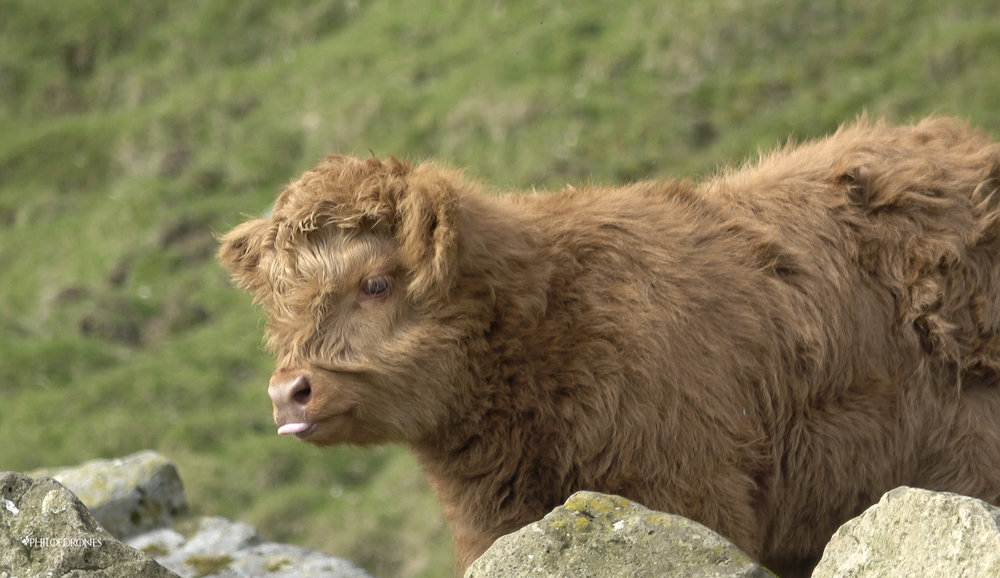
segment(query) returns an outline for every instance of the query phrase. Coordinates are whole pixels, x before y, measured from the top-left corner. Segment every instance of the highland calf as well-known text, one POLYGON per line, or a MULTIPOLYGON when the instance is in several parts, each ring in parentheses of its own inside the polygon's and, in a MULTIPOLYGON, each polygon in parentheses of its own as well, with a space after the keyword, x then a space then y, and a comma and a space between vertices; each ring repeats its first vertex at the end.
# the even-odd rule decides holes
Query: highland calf
POLYGON ((269 389, 278 430, 317 445, 402 442, 413 450, 426 471, 452 525, 458 564, 463 569, 498 537, 538 519, 578 489, 611 493, 703 522, 779 572, 808 570, 835 529, 899 484, 1000 500, 1000 150, 987 136, 953 120, 933 118, 903 129, 862 120, 823 140, 784 148, 705 182, 642 182, 618 188, 570 188, 559 193, 492 195, 454 171, 431 165, 331 156, 285 188, 270 217, 246 222, 222 238, 221 259, 239 286, 253 293, 268 314, 267 343, 278 359, 269 389))

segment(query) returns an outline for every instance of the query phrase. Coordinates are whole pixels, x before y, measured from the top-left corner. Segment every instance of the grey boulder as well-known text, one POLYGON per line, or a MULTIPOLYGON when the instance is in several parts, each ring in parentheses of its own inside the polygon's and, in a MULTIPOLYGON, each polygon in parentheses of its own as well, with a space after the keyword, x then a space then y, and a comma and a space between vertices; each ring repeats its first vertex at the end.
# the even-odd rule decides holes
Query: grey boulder
POLYGON ((203 517, 129 539, 129 544, 154 556, 161 564, 182 576, 209 576, 217 578, 249 578, 261 576, 272 578, 371 578, 368 573, 347 561, 307 548, 263 541, 255 529, 245 523, 233 522, 221 517, 203 517))
POLYGON ((24 474, 13 472, 0 472, 0 576, 20 577, 51 576, 70 578, 106 578, 140 576, 154 578, 176 577, 146 554, 128 547, 103 529, 77 497, 58 482, 50 478, 34 479, 24 474))
POLYGON ((145 450, 114 460, 97 459, 72 467, 37 470, 29 474, 35 477, 52 477, 69 489, 79 498, 103 527, 113 535, 121 539, 167 525, 187 510, 188 505, 180 476, 173 462, 157 452, 145 450))
POLYGON ((820 561, 813 573, 812 578, 886 578, 920 576, 946 576, 950 578, 975 578, 1000 575, 1000 509, 980 500, 955 494, 900 487, 885 494, 878 503, 839 528, 828 544, 820 561))
POLYGON ((500 538, 465 573, 466 578, 504 578, 516 576, 560 576, 613 578, 622 577, 698 576, 704 578, 727 578, 774 577, 772 574, 723 537, 702 525, 679 516, 654 511, 618 496, 583 491, 575 493, 561 506, 556 508, 541 520, 500 538))

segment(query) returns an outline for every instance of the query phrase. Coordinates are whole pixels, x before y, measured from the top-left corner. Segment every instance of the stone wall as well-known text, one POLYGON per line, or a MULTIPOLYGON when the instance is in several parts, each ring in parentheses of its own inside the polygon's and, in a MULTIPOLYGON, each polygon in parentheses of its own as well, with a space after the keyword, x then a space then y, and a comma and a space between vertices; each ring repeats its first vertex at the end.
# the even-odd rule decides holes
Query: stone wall
POLYGON ((41 470, 28 474, 0 472, 0 578, 48 576, 99 577, 264 577, 371 578, 368 573, 347 561, 302 547, 265 542, 251 526, 217 517, 186 517, 187 501, 176 467, 167 458, 149 450, 115 460, 95 460, 76 467, 41 470))
MULTIPOLYGON (((0 578, 17 578, 29 576, 274 577, 370 578, 367 573, 351 563, 308 548, 265 542, 251 526, 217 517, 187 517, 187 501, 177 469, 167 458, 148 450, 116 460, 95 460, 76 467, 35 471, 28 474, 0 471, 0 578)), ((542 519, 500 539, 466 572, 466 578, 494 578, 522 576, 625 577, 692 575, 708 578, 775 576, 711 529, 679 516, 653 511, 620 497, 579 491, 542 519)), ((812 576, 816 578, 876 578, 914 576, 1000 576, 1000 509, 974 498, 903 487, 887 492, 878 503, 837 530, 812 576)))

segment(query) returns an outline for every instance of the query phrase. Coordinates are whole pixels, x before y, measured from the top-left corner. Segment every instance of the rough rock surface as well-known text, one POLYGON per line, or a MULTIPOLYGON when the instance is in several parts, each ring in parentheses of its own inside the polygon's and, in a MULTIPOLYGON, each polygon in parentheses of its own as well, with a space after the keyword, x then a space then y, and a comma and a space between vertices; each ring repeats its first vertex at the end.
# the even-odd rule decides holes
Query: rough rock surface
POLYGON ((146 450, 115 460, 93 460, 76 467, 38 470, 29 474, 34 477, 52 477, 69 489, 83 502, 101 525, 113 535, 121 539, 167 525, 187 509, 187 502, 182 483, 175 465, 161 454, 146 450))
POLYGON ((679 516, 653 511, 620 497, 590 492, 577 492, 559 507, 539 521, 497 540, 487 552, 472 564, 466 573, 466 578, 498 578, 516 576, 628 577, 695 576, 707 578, 740 577, 767 577, 773 575, 728 541, 704 526, 679 516))
POLYGON ((968 577, 1000 576, 1000 509, 980 500, 954 494, 902 487, 886 493, 880 501, 858 517, 844 524, 832 537, 812 578, 843 578, 931 576, 968 577))
POLYGON ((209 576, 222 578, 253 577, 293 578, 299 577, 346 578, 370 578, 369 574, 349 562, 317 551, 295 546, 264 542, 252 526, 218 517, 204 517, 180 524, 175 529, 163 529, 132 538, 129 544, 154 556, 158 562, 184 577, 209 576))
POLYGON ((128 547, 105 531, 75 495, 55 480, 48 478, 34 479, 24 474, 12 472, 0 472, 0 577, 36 577, 40 576, 104 578, 138 576, 154 578, 176 577, 146 554, 128 547))
MULTIPOLYGON (((0 471, 0 578, 35 576, 94 577, 276 577, 369 578, 368 573, 348 562, 308 548, 265 542, 251 526, 215 517, 174 519, 188 504, 175 466, 156 452, 142 452, 117 460, 98 460, 76 467, 40 471, 58 477, 87 498, 83 502, 56 480, 0 471), (85 505, 88 501, 117 532, 130 537, 124 543, 111 535, 85 505)), ((718 534, 686 518, 654 511, 616 496, 580 491, 540 521, 502 538, 468 569, 466 577, 485 578, 517 576, 630 577, 678 575, 704 578, 774 576, 718 534)), ((1000 576, 1000 509, 974 498, 901 487, 886 494, 879 503, 837 530, 812 578, 851 578, 921 576, 977 577, 1000 576)))
POLYGON ((75 467, 32 471, 37 480, 23 474, 5 473, 0 509, 0 578, 32 576, 171 576, 228 578, 268 576, 276 577, 368 578, 368 574, 349 562, 303 547, 264 542, 253 527, 219 518, 176 519, 188 506, 178 470, 170 460, 150 450, 113 460, 94 460, 75 467))

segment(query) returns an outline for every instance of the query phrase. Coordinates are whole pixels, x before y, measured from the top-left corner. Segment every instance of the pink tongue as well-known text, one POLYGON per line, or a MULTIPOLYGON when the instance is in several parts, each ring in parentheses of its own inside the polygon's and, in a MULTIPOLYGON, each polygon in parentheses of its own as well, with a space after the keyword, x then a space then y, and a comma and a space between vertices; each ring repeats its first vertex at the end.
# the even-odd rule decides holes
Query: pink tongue
POLYGON ((283 425, 277 429, 277 433, 280 435, 292 434, 299 433, 307 429, 312 424, 300 422, 298 423, 291 423, 283 425))

